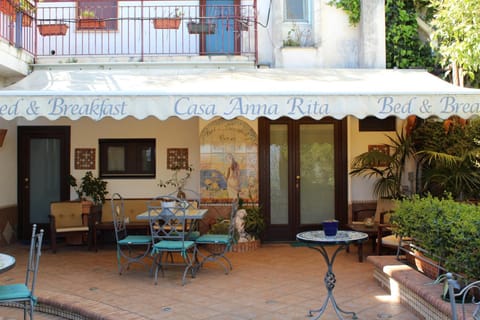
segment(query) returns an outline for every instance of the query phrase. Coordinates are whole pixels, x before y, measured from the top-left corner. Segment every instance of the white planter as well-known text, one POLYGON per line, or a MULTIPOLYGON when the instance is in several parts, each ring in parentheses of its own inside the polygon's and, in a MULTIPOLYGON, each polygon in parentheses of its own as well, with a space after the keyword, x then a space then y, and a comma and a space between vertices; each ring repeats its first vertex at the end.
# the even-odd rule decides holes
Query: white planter
POLYGON ((318 48, 314 47, 283 47, 277 50, 276 49, 275 60, 275 66, 282 68, 294 68, 317 67, 321 67, 322 63, 321 62, 319 53, 318 48))

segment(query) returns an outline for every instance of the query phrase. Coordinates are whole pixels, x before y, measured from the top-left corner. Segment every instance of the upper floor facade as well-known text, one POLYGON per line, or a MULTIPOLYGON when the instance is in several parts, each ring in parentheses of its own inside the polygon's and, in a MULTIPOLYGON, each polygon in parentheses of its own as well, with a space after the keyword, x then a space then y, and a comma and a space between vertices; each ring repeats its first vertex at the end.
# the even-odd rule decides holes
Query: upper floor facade
POLYGON ((362 0, 362 14, 360 23, 355 26, 351 25, 345 12, 329 4, 329 0, 184 0, 140 1, 68 1, 0 0, 0 69, 3 85, 8 85, 29 73, 33 67, 60 67, 65 68, 100 64, 105 66, 127 68, 133 64, 151 63, 163 67, 193 67, 208 66, 290 68, 312 67, 319 68, 385 68, 384 9, 383 1, 362 0))

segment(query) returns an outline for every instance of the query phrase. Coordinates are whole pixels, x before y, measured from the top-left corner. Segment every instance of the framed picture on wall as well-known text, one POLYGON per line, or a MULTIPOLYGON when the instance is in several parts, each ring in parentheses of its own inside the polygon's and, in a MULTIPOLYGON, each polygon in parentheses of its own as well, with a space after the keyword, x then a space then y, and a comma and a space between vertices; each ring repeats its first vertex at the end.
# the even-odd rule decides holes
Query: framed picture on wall
MULTIPOLYGON (((373 151, 377 151, 385 154, 388 155, 390 154, 390 150, 389 146, 384 144, 385 145, 370 145, 368 146, 368 150, 369 152, 373 151)), ((376 165, 379 166, 386 166, 387 164, 387 163, 379 161, 376 165)))

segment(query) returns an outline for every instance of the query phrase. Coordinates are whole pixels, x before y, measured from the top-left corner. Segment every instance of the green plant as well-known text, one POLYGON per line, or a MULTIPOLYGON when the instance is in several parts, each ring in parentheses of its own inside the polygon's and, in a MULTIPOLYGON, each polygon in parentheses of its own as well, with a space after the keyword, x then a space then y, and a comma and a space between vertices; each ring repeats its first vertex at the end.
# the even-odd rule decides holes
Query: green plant
POLYGON ((283 40, 283 46, 286 47, 296 47, 307 46, 311 40, 310 33, 310 29, 308 28, 302 29, 297 25, 295 23, 291 26, 293 27, 288 31, 286 40, 283 40))
POLYGON ((476 120, 467 121, 456 117, 443 121, 432 119, 426 120, 419 124, 412 133, 416 152, 422 171, 420 192, 425 193, 429 192, 437 196, 441 196, 446 192, 451 193, 455 199, 461 200, 479 197, 480 183, 480 168, 479 164, 480 144, 480 121, 476 120))
POLYGON ((169 186, 176 188, 177 192, 179 192, 184 188, 192 173, 194 169, 193 170, 193 165, 189 165, 187 169, 183 169, 178 166, 175 167, 171 170, 173 171, 172 175, 169 179, 165 180, 160 180, 158 184, 159 187, 165 188, 169 186), (180 172, 184 171, 183 174, 180 172))
POLYGON ((359 155, 353 159, 350 174, 354 176, 363 176, 377 178, 375 183, 373 192, 377 197, 394 198, 398 198, 403 196, 401 185, 405 164, 408 158, 413 155, 413 144, 410 136, 408 136, 402 132, 396 133, 395 137, 387 136, 390 141, 389 147, 390 155, 376 150, 368 151, 359 155))
POLYGON ((81 11, 79 16, 82 18, 88 19, 92 19, 96 17, 95 11, 86 9, 81 11))
POLYGON ((229 231, 230 221, 229 219, 225 219, 222 217, 218 217, 213 225, 211 225, 209 232, 211 234, 228 234, 229 231))
POLYGON ((360 0, 332 0, 327 3, 327 4, 343 10, 347 13, 349 21, 349 22, 352 26, 356 26, 360 21, 361 9, 360 0))
POLYGON ((73 187, 80 199, 87 198, 91 199, 94 205, 102 205, 105 201, 105 197, 108 193, 107 188, 107 182, 98 177, 94 177, 92 171, 87 171, 84 177, 82 177, 80 186, 77 183, 76 178, 71 175, 69 177, 69 183, 71 187, 73 187))
POLYGON ((245 205, 245 201, 243 199, 239 199, 239 209, 244 209, 247 213, 244 219, 245 224, 244 226, 245 232, 255 239, 259 239, 265 230, 266 226, 264 217, 262 213, 261 207, 252 203, 245 205))
POLYGON ((174 17, 176 18, 180 18, 184 16, 184 12, 179 8, 177 8, 179 7, 175 8, 174 17))
POLYGON ((68 179, 69 185, 73 188, 76 193, 78 197, 78 199, 81 199, 83 194, 82 190, 81 189, 78 185, 75 177, 71 175, 69 175, 68 179))
POLYGON ((394 226, 395 233, 401 236, 413 238, 420 247, 426 250, 433 256, 440 257, 446 270, 462 275, 466 278, 471 280, 480 278, 480 266, 478 262, 480 258, 480 219, 480 207, 476 205, 455 201, 448 195, 444 198, 440 198, 429 195, 422 197, 416 195, 411 198, 397 201, 396 211, 392 214, 391 221, 394 226))
POLYGON ((417 9, 412 1, 386 0, 385 8, 386 24, 386 54, 387 68, 399 68, 403 69, 414 68, 425 68, 431 70, 435 69, 435 59, 428 42, 424 42, 420 39, 418 34, 417 9))
POLYGON ((37 9, 34 3, 33 3, 28 0, 19 0, 17 3, 18 7, 18 10, 27 14, 32 15, 36 10, 37 9))

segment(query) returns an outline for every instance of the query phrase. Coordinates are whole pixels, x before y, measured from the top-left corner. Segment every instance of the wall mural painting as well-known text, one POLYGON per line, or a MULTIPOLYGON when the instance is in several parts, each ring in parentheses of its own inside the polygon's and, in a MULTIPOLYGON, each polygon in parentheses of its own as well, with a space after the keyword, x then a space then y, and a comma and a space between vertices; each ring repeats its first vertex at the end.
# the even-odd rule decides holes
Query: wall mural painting
POLYGON ((201 160, 200 177, 200 183, 201 195, 204 202, 225 202, 230 201, 238 196, 244 200, 258 202, 258 181, 257 148, 258 142, 257 135, 251 126, 244 121, 237 119, 229 120, 219 119, 211 122, 202 129, 200 133, 200 156, 201 160))

